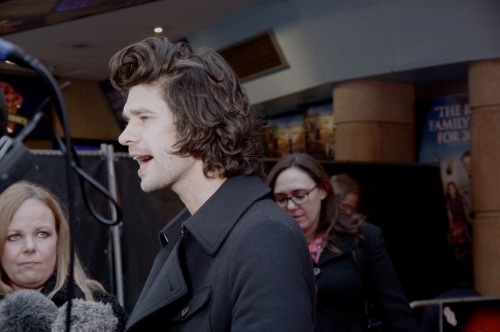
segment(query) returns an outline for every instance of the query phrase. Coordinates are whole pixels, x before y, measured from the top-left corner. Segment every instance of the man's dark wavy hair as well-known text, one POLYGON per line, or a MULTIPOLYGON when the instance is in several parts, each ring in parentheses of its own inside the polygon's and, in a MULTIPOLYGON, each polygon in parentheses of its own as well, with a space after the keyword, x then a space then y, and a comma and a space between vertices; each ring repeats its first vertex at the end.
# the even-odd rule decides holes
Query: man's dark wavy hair
POLYGON ((205 176, 216 174, 220 177, 227 177, 243 174, 264 176, 263 167, 263 152, 261 138, 262 120, 254 117, 250 109, 250 103, 235 73, 225 60, 216 51, 206 48, 194 48, 186 42, 171 43, 166 37, 153 36, 126 47, 112 57, 109 64, 111 81, 114 87, 125 95, 131 87, 141 84, 159 84, 163 90, 163 97, 174 116, 178 139, 174 145, 175 153, 181 156, 190 156, 203 160, 205 176))

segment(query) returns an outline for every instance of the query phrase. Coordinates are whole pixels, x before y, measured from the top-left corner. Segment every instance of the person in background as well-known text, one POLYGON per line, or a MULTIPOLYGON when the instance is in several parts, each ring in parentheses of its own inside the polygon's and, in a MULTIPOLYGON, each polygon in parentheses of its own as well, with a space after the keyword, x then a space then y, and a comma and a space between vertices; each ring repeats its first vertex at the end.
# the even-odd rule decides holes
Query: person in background
POLYGON ((349 175, 345 173, 342 173, 331 176, 330 180, 336 198, 339 204, 343 206, 344 210, 350 214, 356 212, 358 204, 361 197, 361 192, 359 184, 354 178, 349 175))
POLYGON ((149 192, 170 189, 178 195, 186 207, 160 231, 161 248, 127 325, 127 331, 262 331, 313 332, 315 296, 312 266, 306 243, 299 226, 274 203, 270 196, 270 190, 263 181, 263 153, 261 144, 262 122, 252 114, 249 101, 235 73, 219 54, 209 48, 195 48, 184 42, 171 43, 166 37, 153 36, 126 47, 114 55, 110 61, 111 81, 116 88, 128 96, 122 114, 128 124, 118 139, 121 144, 127 146, 131 157, 138 161, 142 191, 149 192))
POLYGON ((273 197, 277 204, 291 215, 301 227, 308 243, 315 270, 317 289, 317 301, 316 332, 328 331, 359 332, 366 330, 365 294, 371 294, 375 305, 381 313, 380 317, 385 331, 404 332, 417 332, 416 320, 404 294, 393 266, 384 246, 384 240, 380 228, 365 222, 358 213, 351 214, 341 208, 337 203, 328 174, 319 162, 313 156, 303 153, 286 156, 277 162, 268 174, 266 183, 272 188, 273 197), (365 271, 366 275, 362 275, 352 254, 358 245, 364 254, 367 264, 365 271))
MULTIPOLYGON (((70 272, 70 228, 65 214, 56 196, 45 187, 28 181, 19 181, 9 186, 0 196, 0 301, 7 295, 19 290, 36 290, 47 296, 59 308, 69 301, 68 276, 70 272)), ((74 257, 72 299, 81 299, 89 301, 97 301, 111 304, 114 314, 118 320, 115 331, 123 331, 128 317, 126 312, 113 295, 109 294, 99 282, 87 276, 76 252, 74 257)))
POLYGON ((459 191, 456 183, 452 181, 447 183, 446 188, 445 197, 449 223, 449 243, 453 245, 467 245, 471 243, 471 228, 469 219, 466 211, 468 210, 468 205, 466 201, 459 191))
POLYGON ((465 173, 466 173, 468 178, 471 179, 472 175, 472 160, 470 151, 466 150, 461 156, 460 161, 461 159, 461 164, 465 173))

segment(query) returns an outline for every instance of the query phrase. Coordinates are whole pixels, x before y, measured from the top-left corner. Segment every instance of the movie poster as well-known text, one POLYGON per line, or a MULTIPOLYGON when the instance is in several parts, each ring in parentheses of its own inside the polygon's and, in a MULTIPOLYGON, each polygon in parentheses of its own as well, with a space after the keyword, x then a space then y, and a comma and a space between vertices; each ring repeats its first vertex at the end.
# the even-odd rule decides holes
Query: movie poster
POLYGON ((334 128, 333 105, 331 102, 323 104, 312 106, 307 109, 304 124, 305 124, 306 142, 306 152, 319 159, 332 159, 334 156, 334 128))
POLYGON ((52 128, 50 107, 51 103, 43 104, 44 100, 50 96, 48 89, 42 80, 36 77, 29 77, 9 75, 3 75, 0 78, 0 91, 4 94, 8 115, 7 135, 14 138, 25 126, 37 111, 43 110, 46 115, 36 126, 30 134, 28 138, 40 138, 44 139, 52 137, 52 128))
POLYGON ((273 117, 267 120, 267 124, 264 130, 265 153, 266 157, 273 158, 281 158, 289 154, 303 152, 305 152, 305 141, 304 118, 304 113, 300 112, 301 113, 296 113, 273 117))
POLYGON ((470 215, 471 209, 471 177, 470 132, 470 125, 471 111, 468 106, 467 96, 459 95, 437 98, 426 104, 427 110, 417 110, 427 112, 420 152, 419 161, 424 163, 437 162, 440 166, 444 193, 446 201, 449 223, 448 242, 462 270, 464 281, 471 282, 472 274, 472 236, 470 215))

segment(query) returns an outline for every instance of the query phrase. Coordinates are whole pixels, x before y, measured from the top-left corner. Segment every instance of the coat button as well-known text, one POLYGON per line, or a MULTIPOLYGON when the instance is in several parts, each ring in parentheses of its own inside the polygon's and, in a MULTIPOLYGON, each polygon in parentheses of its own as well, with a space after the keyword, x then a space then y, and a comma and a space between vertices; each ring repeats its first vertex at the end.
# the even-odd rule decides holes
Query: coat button
POLYGON ((182 309, 181 313, 181 317, 183 318, 188 314, 190 307, 189 309, 189 305, 187 305, 182 309))

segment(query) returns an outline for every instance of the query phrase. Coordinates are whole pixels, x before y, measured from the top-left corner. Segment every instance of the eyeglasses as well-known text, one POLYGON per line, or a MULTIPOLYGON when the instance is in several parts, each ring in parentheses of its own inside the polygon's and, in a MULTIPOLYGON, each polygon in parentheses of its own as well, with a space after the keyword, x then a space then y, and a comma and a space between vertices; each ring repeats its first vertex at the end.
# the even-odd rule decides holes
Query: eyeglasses
POLYGON ((288 203, 288 199, 293 201, 295 205, 302 205, 308 202, 309 200, 309 196, 308 196, 312 191, 318 187, 317 183, 313 188, 306 192, 300 192, 294 193, 290 196, 282 195, 276 195, 275 194, 274 199, 277 204, 278 205, 283 208, 287 207, 288 203))

